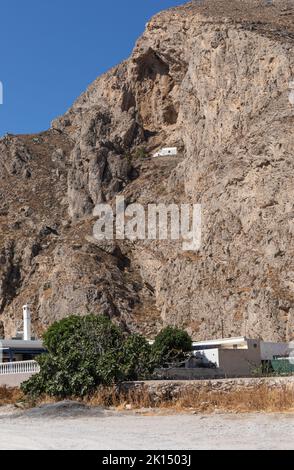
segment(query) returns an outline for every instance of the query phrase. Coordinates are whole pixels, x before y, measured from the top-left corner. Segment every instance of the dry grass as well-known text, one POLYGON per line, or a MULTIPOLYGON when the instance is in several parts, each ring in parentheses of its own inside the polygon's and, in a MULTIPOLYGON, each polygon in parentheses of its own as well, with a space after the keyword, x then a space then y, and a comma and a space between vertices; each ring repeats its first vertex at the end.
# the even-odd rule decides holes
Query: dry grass
MULTIPOLYGON (((100 387, 95 394, 82 400, 88 405, 93 406, 114 407, 118 410, 130 409, 137 410, 147 408, 160 409, 179 412, 192 411, 203 413, 210 413, 216 411, 244 413, 249 412, 294 412, 294 388, 284 385, 270 388, 266 385, 262 385, 257 387, 241 388, 237 390, 227 391, 214 391, 194 388, 193 386, 184 388, 172 393, 168 392, 158 393, 149 390, 147 386, 134 387, 127 391, 114 386, 112 387, 100 387)), ((43 397, 35 402, 29 401, 23 396, 22 392, 18 389, 2 387, 0 390, 0 406, 22 402, 28 407, 57 402, 59 400, 49 397, 43 397)), ((69 398, 73 400, 78 400, 74 397, 69 398)))
POLYGON ((92 406, 98 406, 115 407, 118 409, 124 409, 127 405, 131 405, 134 409, 147 408, 153 408, 163 406, 163 401, 161 404, 157 403, 152 394, 148 391, 147 387, 140 387, 140 389, 136 388, 127 392, 121 390, 117 387, 113 386, 114 387, 100 387, 95 394, 91 396, 86 398, 85 401, 92 406))
POLYGON ((17 388, 10 388, 3 386, 4 387, 0 387, 0 406, 11 404, 14 404, 20 401, 24 398, 22 392, 17 388))
POLYGON ((194 408, 198 411, 206 412, 210 412, 216 409, 233 412, 275 412, 294 411, 294 389, 284 386, 277 388, 273 388, 269 389, 265 384, 254 389, 243 389, 227 392, 220 391, 198 392, 194 390, 183 392, 176 402, 176 406, 180 408, 194 408))
POLYGON ((149 391, 147 387, 134 388, 128 391, 119 391, 116 387, 108 388, 101 388, 92 396, 85 401, 92 406, 111 406, 120 409, 126 409, 129 405, 132 409, 153 408, 158 408, 171 409, 179 411, 192 410, 198 412, 212 412, 216 410, 227 412, 237 412, 241 413, 250 412, 294 412, 294 389, 286 386, 282 386, 278 388, 269 388, 265 385, 258 387, 225 392, 223 391, 212 391, 198 390, 192 387, 182 390, 173 396, 168 396, 164 395, 160 397, 149 391))

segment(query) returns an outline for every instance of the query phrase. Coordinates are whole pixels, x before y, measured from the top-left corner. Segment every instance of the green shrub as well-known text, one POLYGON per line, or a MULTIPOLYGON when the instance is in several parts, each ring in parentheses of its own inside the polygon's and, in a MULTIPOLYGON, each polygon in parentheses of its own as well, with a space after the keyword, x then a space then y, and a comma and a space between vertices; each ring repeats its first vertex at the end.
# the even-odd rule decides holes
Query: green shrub
POLYGON ((187 352, 191 351, 191 339, 187 333, 181 330, 169 327, 163 330, 156 338, 154 345, 150 346, 144 337, 136 334, 128 335, 120 328, 116 326, 105 316, 90 315, 85 317, 73 316, 69 317, 53 324, 44 335, 44 345, 48 352, 38 358, 40 373, 35 375, 22 385, 22 392, 34 398, 45 395, 61 398, 72 397, 82 397, 94 393, 100 385, 110 386, 124 380, 142 380, 150 377, 155 366, 160 366, 166 363, 182 360, 187 352))
POLYGON ((129 336, 124 343, 123 348, 122 354, 123 360, 123 370, 126 380, 138 380, 146 378, 153 372, 154 368, 151 359, 151 347, 143 336, 134 334, 129 336))
POLYGON ((90 315, 85 317, 72 316, 53 324, 44 335, 44 345, 48 353, 39 357, 40 373, 35 375, 22 385, 22 390, 28 395, 35 397, 46 395, 63 398, 73 396, 77 397, 88 395, 95 391, 99 385, 111 385, 123 380, 134 380, 146 378, 152 372, 151 355, 151 348, 145 339, 138 335, 126 335, 120 328, 116 326, 106 317, 90 315))
POLYGON ((145 148, 143 147, 138 147, 135 151, 133 155, 135 159, 143 159, 147 157, 147 153, 145 148))
POLYGON ((186 331, 176 328, 168 326, 164 329, 158 334, 152 347, 152 355, 154 364, 158 367, 162 366, 169 363, 174 363, 183 361, 192 350, 192 340, 186 331))

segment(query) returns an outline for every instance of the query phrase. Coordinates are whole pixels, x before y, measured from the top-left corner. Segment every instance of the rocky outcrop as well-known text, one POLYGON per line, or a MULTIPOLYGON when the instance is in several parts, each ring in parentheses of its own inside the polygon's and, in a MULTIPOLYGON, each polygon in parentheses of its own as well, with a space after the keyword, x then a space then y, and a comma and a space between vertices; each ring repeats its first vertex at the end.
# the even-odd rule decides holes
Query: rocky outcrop
POLYGON ((258 0, 238 1, 208 0, 204 2, 191 2, 181 7, 162 12, 151 20, 129 59, 96 80, 65 115, 55 120, 50 131, 37 136, 7 136, 0 141, 1 315, 6 335, 10 335, 20 319, 22 303, 30 301, 33 307, 35 331, 38 335, 54 320, 72 313, 106 313, 127 328, 152 336, 164 324, 175 324, 185 327, 196 339, 219 336, 224 328, 226 336, 244 334, 269 340, 292 340, 294 335, 294 267, 292 259, 293 231, 293 139, 294 106, 289 98, 294 75, 294 11, 292 2, 277 0, 268 6, 258 0), (92 239, 93 209, 98 202, 112 202, 117 194, 124 195, 127 203, 182 202, 201 203, 203 212, 202 247, 198 253, 183 252, 180 244, 169 242, 115 242, 107 246, 92 239), (152 152, 165 145, 178 145, 180 157, 155 160, 150 158, 152 152))

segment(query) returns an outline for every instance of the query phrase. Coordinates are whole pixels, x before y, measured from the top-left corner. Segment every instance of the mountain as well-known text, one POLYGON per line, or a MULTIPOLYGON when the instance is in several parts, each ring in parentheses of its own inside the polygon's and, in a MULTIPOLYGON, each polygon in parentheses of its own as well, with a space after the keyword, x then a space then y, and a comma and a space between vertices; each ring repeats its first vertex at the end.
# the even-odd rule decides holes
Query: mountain
POLYGON ((243 334, 268 340, 294 340, 294 263, 293 259, 294 209, 294 108, 290 93, 294 76, 294 7, 292 1, 222 0, 192 1, 156 15, 147 25, 130 58, 97 79, 64 116, 55 120, 48 131, 37 135, 8 135, 0 140, 0 330, 7 336, 13 335, 21 320, 21 308, 24 303, 31 302, 35 335, 39 335, 54 321, 70 314, 105 313, 131 331, 138 331, 151 338, 164 324, 174 324, 186 328, 196 339, 243 334), (202 247, 199 252, 184 252, 179 242, 131 241, 98 242, 93 236, 93 209, 99 202, 113 203, 116 195, 123 195, 128 203, 201 203, 203 216, 202 247), (159 148, 178 146, 179 156, 155 159, 151 157, 159 148))

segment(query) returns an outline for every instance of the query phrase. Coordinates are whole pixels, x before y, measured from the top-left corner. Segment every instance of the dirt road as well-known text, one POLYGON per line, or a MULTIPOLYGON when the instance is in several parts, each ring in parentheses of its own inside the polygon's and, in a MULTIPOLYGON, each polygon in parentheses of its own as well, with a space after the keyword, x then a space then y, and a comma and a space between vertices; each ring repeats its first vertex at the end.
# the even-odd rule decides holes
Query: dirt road
POLYGON ((144 416, 131 413, 120 413, 101 410, 57 409, 51 406, 44 409, 15 414, 0 408, 0 449, 16 450, 21 449, 53 449, 134 450, 139 449, 158 450, 167 449, 171 450, 196 449, 294 449, 294 414, 257 414, 235 415, 230 414, 198 415, 189 414, 164 416, 144 416))

